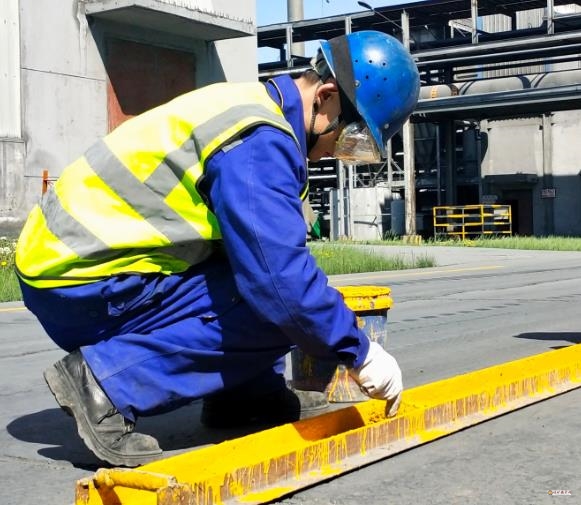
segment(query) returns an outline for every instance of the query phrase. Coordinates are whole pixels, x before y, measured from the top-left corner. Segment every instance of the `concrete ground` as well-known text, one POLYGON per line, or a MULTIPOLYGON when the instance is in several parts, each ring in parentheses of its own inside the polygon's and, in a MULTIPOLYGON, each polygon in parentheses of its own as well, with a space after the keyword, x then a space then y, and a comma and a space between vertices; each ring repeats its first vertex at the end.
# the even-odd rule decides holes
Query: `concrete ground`
MULTIPOLYGON (((369 284, 390 286, 395 303, 389 314, 389 350, 399 359, 406 388, 476 369, 581 342, 581 253, 414 247, 385 248, 387 254, 434 256, 438 267, 428 269, 332 277, 332 285, 369 284)), ((477 426, 295 494, 279 501, 295 505, 304 503, 329 504, 431 504, 444 503, 497 504, 535 504, 557 499, 579 504, 581 493, 581 430, 577 429, 581 413, 581 390, 577 390, 477 426), (550 490, 571 491, 571 496, 549 495, 550 490)), ((0 476, 0 505, 68 505, 74 502, 74 482, 93 473, 101 464, 86 449, 76 434, 74 422, 59 409, 41 377, 44 369, 65 354, 50 342, 34 317, 18 303, 0 304, 0 476)), ((205 431, 198 424, 199 407, 198 403, 169 414, 140 420, 139 429, 157 437, 168 456, 241 434, 205 431)))

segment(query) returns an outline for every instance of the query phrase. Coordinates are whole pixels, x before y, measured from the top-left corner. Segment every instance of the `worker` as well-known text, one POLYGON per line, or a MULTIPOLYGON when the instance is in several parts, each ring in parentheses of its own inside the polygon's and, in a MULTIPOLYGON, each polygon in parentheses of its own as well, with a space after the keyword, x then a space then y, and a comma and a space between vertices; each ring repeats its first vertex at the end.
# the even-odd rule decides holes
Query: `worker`
POLYGON ((80 437, 98 458, 115 466, 136 466, 158 458, 162 452, 155 438, 134 430, 139 417, 156 415, 202 399, 201 423, 211 428, 248 425, 275 425, 293 421, 327 406, 323 392, 296 391, 287 385, 284 367, 286 354, 296 346, 315 358, 346 364, 355 380, 370 397, 386 400, 386 414, 395 415, 402 390, 401 370, 393 357, 358 328, 356 317, 319 268, 307 247, 302 202, 308 191, 307 161, 333 156, 352 161, 379 162, 389 138, 400 129, 417 104, 420 77, 412 57, 396 39, 377 31, 361 31, 322 42, 311 68, 298 77, 281 76, 264 83, 216 83, 185 94, 129 120, 90 147, 80 158, 70 164, 31 212, 18 239, 16 265, 25 304, 34 313, 50 338, 68 354, 44 371, 44 377, 58 404, 74 417, 80 437))

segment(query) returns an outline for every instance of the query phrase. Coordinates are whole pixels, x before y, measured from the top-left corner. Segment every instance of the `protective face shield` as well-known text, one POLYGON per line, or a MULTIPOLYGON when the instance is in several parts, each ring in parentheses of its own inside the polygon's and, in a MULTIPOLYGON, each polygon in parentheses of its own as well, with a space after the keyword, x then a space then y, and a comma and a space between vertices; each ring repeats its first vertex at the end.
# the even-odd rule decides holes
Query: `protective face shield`
POLYGON ((416 106, 419 94, 420 82, 418 69, 411 55, 398 40, 384 33, 373 31, 359 31, 321 42, 320 50, 312 66, 324 82, 330 77, 334 77, 338 85, 340 92, 342 114, 347 124, 361 120, 365 122, 381 155, 386 156, 386 141, 399 131, 416 106))
POLYGON ((381 154, 371 133, 364 121, 348 124, 342 131, 336 143, 334 157, 348 164, 356 165, 359 164, 373 164, 381 162, 381 154))

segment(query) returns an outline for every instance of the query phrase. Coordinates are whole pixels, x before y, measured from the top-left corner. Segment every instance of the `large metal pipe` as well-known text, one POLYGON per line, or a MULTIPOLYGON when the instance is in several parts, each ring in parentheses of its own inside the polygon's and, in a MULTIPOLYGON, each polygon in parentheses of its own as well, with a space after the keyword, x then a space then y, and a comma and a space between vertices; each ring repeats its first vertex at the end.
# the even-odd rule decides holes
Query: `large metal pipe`
POLYGON ((570 70, 495 78, 474 80, 449 84, 443 84, 427 86, 422 86, 420 93, 420 99, 423 100, 462 95, 469 95, 482 94, 503 91, 549 88, 554 88, 562 86, 581 85, 581 69, 570 70))
POLYGON ((574 32, 553 34, 549 37, 545 36, 524 37, 513 40, 504 40, 496 42, 488 42, 477 44, 471 44, 455 47, 442 47, 434 49, 421 50, 413 52, 413 56, 418 60, 418 65, 423 65, 432 64, 440 62, 462 62, 469 63, 471 57, 478 55, 496 55, 514 52, 516 55, 520 52, 533 49, 562 48, 581 41, 581 32, 578 31, 574 32), (446 54, 446 58, 442 58, 442 54, 446 54))
MULTIPOLYGON (((304 18, 303 0, 287 0, 287 17, 289 22, 302 21, 304 18)), ((305 45, 302 41, 298 43, 291 43, 291 54, 297 56, 305 56, 305 45)))

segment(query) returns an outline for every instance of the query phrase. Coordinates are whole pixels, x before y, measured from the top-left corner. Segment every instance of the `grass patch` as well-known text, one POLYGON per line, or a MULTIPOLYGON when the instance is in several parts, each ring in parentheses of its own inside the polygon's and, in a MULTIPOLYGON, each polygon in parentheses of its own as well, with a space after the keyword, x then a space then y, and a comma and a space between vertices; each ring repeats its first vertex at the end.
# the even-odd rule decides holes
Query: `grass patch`
MULTIPOLYGON (((435 266, 434 260, 425 254, 408 258, 403 255, 394 255, 390 256, 355 245, 348 245, 340 243, 321 242, 309 244, 311 251, 321 269, 328 275, 398 270, 413 268, 422 268, 435 266)), ((17 301, 22 299, 20 289, 14 268, 14 260, 15 240, 0 236, 0 302, 17 301)))
POLYGON ((535 250, 570 251, 581 251, 581 237, 564 237, 552 236, 542 237, 520 236, 512 236, 510 237, 483 237, 471 240, 435 240, 426 242, 429 245, 437 245, 467 247, 499 248, 506 249, 535 250))
MULTIPOLYGON (((524 236, 496 237, 484 236, 479 238, 462 240, 461 239, 429 238, 423 241, 422 246, 472 247, 533 250, 572 251, 581 251, 581 237, 568 237, 552 236, 542 237, 524 236)), ((409 244, 398 238, 392 238, 382 241, 366 241, 358 242, 361 244, 391 246, 407 246, 409 244)))
POLYGON ((309 247, 319 266, 327 275, 347 274, 408 269, 413 268, 423 268, 435 266, 435 261, 427 255, 413 256, 409 259, 402 255, 388 256, 375 251, 356 246, 333 242, 326 243, 311 243, 309 247))
MULTIPOLYGON (((328 275, 333 275, 398 270, 414 268, 427 268, 436 266, 434 259, 427 254, 408 257, 401 255, 389 255, 389 249, 385 247, 385 252, 379 252, 375 249, 361 247, 361 243, 346 244, 341 242, 311 242, 309 247, 319 266, 328 275)), ((581 237, 524 237, 515 236, 511 237, 487 237, 471 240, 440 240, 430 239, 424 242, 424 246, 479 247, 530 250, 581 251, 581 237)), ((22 299, 18 282, 14 269, 14 252, 16 243, 15 239, 3 236, 0 240, 0 302, 17 301, 22 299)), ((407 245, 402 241, 392 239, 385 241, 364 242, 366 244, 389 246, 407 245)))
POLYGON ((16 243, 15 240, 5 236, 0 236, 0 302, 18 301, 22 299, 19 285, 14 268, 14 255, 16 243))

